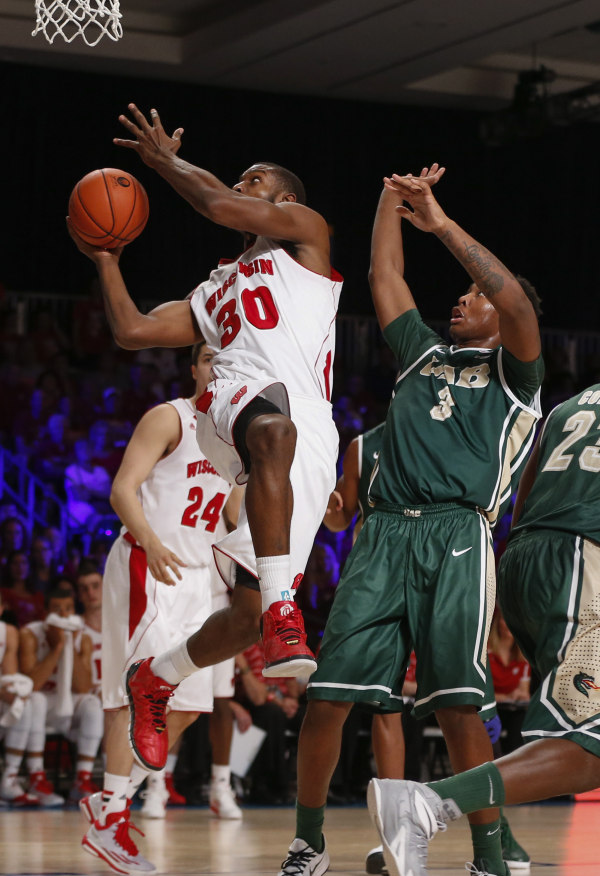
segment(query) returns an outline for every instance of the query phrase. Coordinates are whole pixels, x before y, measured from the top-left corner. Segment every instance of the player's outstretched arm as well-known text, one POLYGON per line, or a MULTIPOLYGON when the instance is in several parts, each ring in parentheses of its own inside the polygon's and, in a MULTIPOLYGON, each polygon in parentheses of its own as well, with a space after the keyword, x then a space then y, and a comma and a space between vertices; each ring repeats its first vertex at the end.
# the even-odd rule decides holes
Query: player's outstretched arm
POLYGON ((333 532, 343 531, 349 526, 359 507, 358 489, 360 480, 359 461, 359 441, 356 437, 348 446, 343 459, 343 471, 330 498, 328 506, 323 522, 328 529, 333 532))
POLYGON ((407 212, 402 203, 408 193, 418 191, 417 182, 426 182, 433 186, 443 175, 446 169, 435 163, 429 168, 424 166, 418 178, 409 174, 403 177, 384 178, 384 189, 381 195, 375 219, 372 236, 369 278, 375 308, 380 326, 382 330, 391 322, 408 310, 416 308, 415 302, 404 277, 404 256, 401 223, 401 218, 407 212), (396 179, 401 180, 401 185, 394 183, 396 179))
POLYGON ((142 483, 146 480, 155 464, 173 450, 180 440, 180 418, 172 405, 163 404, 149 410, 142 418, 136 427, 127 447, 122 461, 113 482, 110 498, 111 505, 130 534, 145 551, 150 572, 157 580, 170 585, 176 584, 176 579, 181 579, 179 568, 186 565, 177 555, 163 544, 150 526, 144 514, 137 492, 142 483))
POLYGON ((143 349, 151 347, 179 347, 191 345, 203 339, 188 301, 176 301, 163 304, 146 314, 142 314, 130 296, 120 270, 119 261, 123 246, 108 250, 86 244, 76 233, 68 217, 67 228, 78 249, 95 263, 99 277, 107 320, 116 343, 124 349, 143 349))
POLYGON ((426 179, 409 179, 395 174, 386 181, 386 188, 402 197, 410 206, 398 206, 397 212, 420 230, 434 233, 462 265, 478 288, 489 300, 499 314, 501 340, 504 347, 521 361, 533 361, 539 356, 541 349, 538 321, 532 305, 514 276, 503 263, 455 222, 446 215, 436 200, 426 179))
POLYGON ((244 196, 228 187, 209 171, 191 164, 177 157, 183 129, 178 128, 170 138, 164 130, 157 111, 152 108, 150 123, 135 104, 128 104, 133 121, 123 114, 118 119, 134 139, 115 138, 114 143, 137 152, 141 159, 158 173, 185 199, 200 213, 215 223, 243 232, 325 249, 329 253, 329 235, 327 225, 322 216, 305 206, 294 202, 294 197, 277 204, 258 198, 244 196))

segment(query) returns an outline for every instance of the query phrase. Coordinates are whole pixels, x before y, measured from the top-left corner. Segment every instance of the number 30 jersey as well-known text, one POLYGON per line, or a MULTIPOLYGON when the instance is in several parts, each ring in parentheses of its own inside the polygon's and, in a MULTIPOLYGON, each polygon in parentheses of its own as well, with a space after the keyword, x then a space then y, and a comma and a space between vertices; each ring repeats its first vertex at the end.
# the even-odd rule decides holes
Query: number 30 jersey
POLYGON ((197 567, 210 566, 213 561, 212 546, 220 532, 218 525, 224 505, 232 489, 231 485, 221 478, 199 449, 196 438, 196 413, 191 400, 180 398, 169 402, 178 412, 181 422, 181 439, 174 451, 156 463, 137 492, 147 521, 164 545, 176 553, 188 566, 197 567))
POLYGON ((256 242, 235 261, 219 267, 192 292, 190 303, 203 337, 216 354, 212 364, 214 378, 244 382, 251 380, 271 379, 284 384, 288 394, 330 400, 333 358, 335 345, 335 320, 342 283, 342 277, 333 270, 331 278, 320 275, 300 265, 275 241, 260 236, 256 242))

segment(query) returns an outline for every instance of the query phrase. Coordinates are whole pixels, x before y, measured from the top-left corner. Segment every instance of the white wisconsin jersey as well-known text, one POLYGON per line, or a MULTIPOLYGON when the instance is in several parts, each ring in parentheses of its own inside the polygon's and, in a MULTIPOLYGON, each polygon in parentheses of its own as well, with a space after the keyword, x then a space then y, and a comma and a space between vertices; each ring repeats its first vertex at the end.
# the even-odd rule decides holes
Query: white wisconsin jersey
MULTIPOLYGON (((37 643, 36 652, 36 656, 37 662, 41 662, 50 652, 50 648, 47 641, 45 621, 32 621, 24 627, 33 633, 37 643)), ((57 685, 57 673, 58 667, 55 667, 51 674, 41 689, 43 692, 47 693, 56 691, 57 685)))
POLYGON ((6 653, 7 643, 7 630, 6 623, 0 620, 0 677, 2 673, 1 669, 1 665, 4 659, 6 653))
POLYGON ((272 379, 285 385, 289 394, 330 400, 335 339, 335 320, 342 283, 342 277, 333 270, 331 279, 304 268, 273 240, 260 238, 235 261, 219 266, 192 294, 190 303, 203 337, 216 354, 211 367, 216 378, 242 382, 254 379, 272 379))
POLYGON ((83 633, 89 636, 92 642, 92 689, 95 691, 100 689, 102 676, 101 663, 102 633, 96 630, 84 623, 83 633))
POLYGON ((181 439, 174 451, 156 463, 149 475, 137 491, 146 519, 163 544, 170 549, 188 566, 201 567, 209 565, 213 561, 212 546, 217 537, 218 525, 224 505, 232 489, 231 485, 221 478, 199 449, 196 438, 196 412, 191 399, 177 399, 169 402, 178 412, 181 422, 181 439))

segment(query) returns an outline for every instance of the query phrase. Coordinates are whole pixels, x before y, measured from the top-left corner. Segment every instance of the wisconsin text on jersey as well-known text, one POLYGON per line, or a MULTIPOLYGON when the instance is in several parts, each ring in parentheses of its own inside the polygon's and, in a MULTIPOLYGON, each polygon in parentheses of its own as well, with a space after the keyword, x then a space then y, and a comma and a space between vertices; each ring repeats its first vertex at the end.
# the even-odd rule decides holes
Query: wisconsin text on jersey
POLYGON ((210 462, 206 458, 193 462, 187 464, 187 477, 189 478, 201 474, 213 474, 218 476, 218 474, 210 462))
POLYGON ((231 273, 217 290, 210 295, 205 304, 206 312, 211 316, 217 304, 236 280, 238 271, 245 277, 249 277, 255 274, 274 275, 273 264, 271 259, 257 258, 247 264, 240 260, 238 263, 238 268, 231 273))

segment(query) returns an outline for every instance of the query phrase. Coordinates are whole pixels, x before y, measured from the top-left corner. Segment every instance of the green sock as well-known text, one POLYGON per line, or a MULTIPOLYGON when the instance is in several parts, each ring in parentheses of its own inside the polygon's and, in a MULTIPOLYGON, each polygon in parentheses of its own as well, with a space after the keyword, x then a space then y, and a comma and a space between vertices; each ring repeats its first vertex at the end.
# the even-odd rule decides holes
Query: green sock
POLYGON ((457 775, 426 784, 443 799, 451 799, 464 815, 481 809, 499 807, 503 805, 505 797, 504 785, 500 773, 492 761, 457 775))
POLYGON ((302 839, 316 851, 320 853, 323 849, 323 837, 322 830, 324 822, 325 806, 314 808, 304 806, 297 801, 296 804, 296 837, 302 839))
POLYGON ((500 822, 498 819, 488 824, 471 824, 470 827, 474 853, 474 861, 484 859, 486 864, 486 870, 499 876, 503 876, 505 869, 502 856, 500 822))

